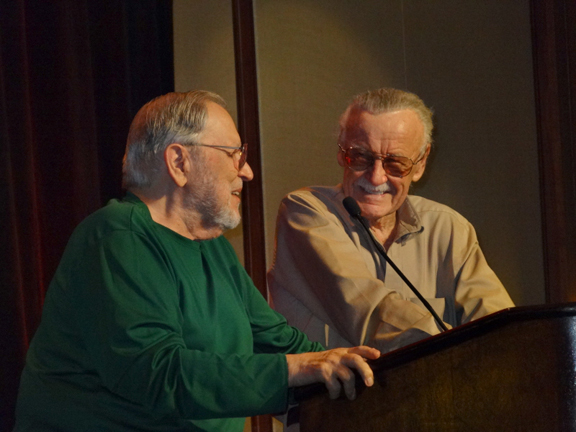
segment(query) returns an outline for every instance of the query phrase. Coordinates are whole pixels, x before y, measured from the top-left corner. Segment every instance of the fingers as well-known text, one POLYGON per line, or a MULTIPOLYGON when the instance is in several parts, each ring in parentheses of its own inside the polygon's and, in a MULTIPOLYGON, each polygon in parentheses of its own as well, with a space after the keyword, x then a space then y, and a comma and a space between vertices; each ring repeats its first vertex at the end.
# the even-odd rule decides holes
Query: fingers
POLYGON ((354 399, 356 395, 355 386, 355 376, 352 370, 354 369, 358 372, 364 383, 368 387, 372 386, 374 382, 373 372, 369 365, 366 363, 365 359, 356 354, 350 353, 342 358, 342 365, 346 372, 338 374, 339 378, 343 384, 346 396, 350 399, 354 399))
POLYGON ((354 363, 347 366, 352 367, 358 371, 367 387, 372 386, 374 382, 374 378, 372 370, 365 361, 364 359, 371 359, 373 360, 379 358, 380 353, 377 349, 365 346, 357 346, 359 347, 350 348, 349 351, 350 353, 355 354, 362 357, 362 361, 359 361, 356 356, 354 363))
POLYGON ((338 373, 339 380, 341 381, 344 389, 344 393, 346 397, 350 400, 355 400, 356 396, 355 376, 350 369, 346 367, 341 369, 340 373, 338 373))
POLYGON ((329 395, 331 399, 337 399, 340 395, 342 387, 347 398, 352 400, 356 398, 355 379, 354 373, 344 364, 344 360, 342 359, 341 363, 334 366, 326 380, 325 384, 328 390, 329 395))
POLYGON ((356 399, 355 377, 353 369, 358 371, 366 386, 373 386, 374 378, 372 370, 365 359, 377 359, 381 353, 376 349, 364 346, 350 348, 339 348, 322 352, 287 355, 289 382, 290 387, 316 382, 323 382, 326 386, 331 399, 338 398, 342 390, 348 399, 356 399))
POLYGON ((351 400, 356 398, 355 376, 352 370, 356 369, 360 375, 365 385, 370 388, 374 383, 374 377, 373 372, 369 365, 366 363, 366 359, 376 359, 381 355, 378 350, 363 346, 365 347, 359 347, 343 349, 337 349, 326 352, 329 353, 335 363, 331 375, 326 377, 325 383, 331 398, 336 399, 340 394, 342 387, 346 397, 351 400))
POLYGON ((374 348, 366 346, 359 346, 348 349, 351 354, 352 353, 359 355, 367 359, 372 359, 372 360, 376 359, 380 357, 380 351, 374 348))
POLYGON ((340 381, 336 378, 337 377, 333 375, 327 380, 326 380, 325 384, 329 394, 330 399, 336 399, 340 396, 342 386, 340 381))

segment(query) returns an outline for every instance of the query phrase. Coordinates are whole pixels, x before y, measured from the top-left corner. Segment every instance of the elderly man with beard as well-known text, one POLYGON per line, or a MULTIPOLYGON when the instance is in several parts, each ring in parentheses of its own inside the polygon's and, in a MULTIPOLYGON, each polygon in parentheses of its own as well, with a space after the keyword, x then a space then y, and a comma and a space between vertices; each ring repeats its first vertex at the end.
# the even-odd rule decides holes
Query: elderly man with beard
POLYGON ((373 374, 365 360, 379 357, 377 349, 362 347, 324 351, 320 345, 309 341, 303 333, 287 325, 285 319, 271 309, 251 282, 222 233, 240 223, 239 204, 243 182, 253 178, 243 145, 221 98, 213 93, 199 91, 164 95, 146 104, 135 117, 129 132, 123 170, 123 183, 128 192, 124 200, 114 200, 84 220, 73 233, 47 294, 42 320, 29 350, 19 392, 16 431, 243 431, 243 417, 286 410, 290 387, 316 382, 325 382, 331 397, 337 397, 342 388, 349 398, 355 397, 353 368, 359 372, 366 385, 373 385, 373 374))
POLYGON ((471 224, 459 214, 446 206, 420 197, 408 195, 410 184, 422 178, 431 147, 432 113, 416 95, 391 88, 384 88, 358 95, 341 117, 337 160, 344 169, 343 183, 335 187, 309 187, 290 193, 282 200, 277 220, 275 260, 268 274, 269 287, 274 307, 287 318, 289 323, 303 330, 311 339, 331 348, 365 344, 386 352, 438 333, 439 329, 433 317, 396 273, 386 263, 359 222, 351 218, 342 203, 346 196, 356 200, 374 235, 387 251, 388 255, 428 301, 448 327, 459 325, 513 305, 509 295, 486 262, 471 224))

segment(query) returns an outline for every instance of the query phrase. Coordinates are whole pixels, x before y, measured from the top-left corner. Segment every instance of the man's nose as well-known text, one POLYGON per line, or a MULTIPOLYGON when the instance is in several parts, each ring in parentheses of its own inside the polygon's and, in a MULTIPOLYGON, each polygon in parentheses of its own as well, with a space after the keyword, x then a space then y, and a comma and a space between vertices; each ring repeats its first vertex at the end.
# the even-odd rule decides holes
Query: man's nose
POLYGON ((246 162, 239 171, 238 174, 240 178, 244 181, 250 181, 253 179, 254 175, 252 170, 248 162, 246 162))
POLYGON ((388 180, 388 176, 384 168, 382 160, 376 159, 373 164, 372 167, 367 170, 366 175, 367 179, 375 186, 378 186, 387 182, 388 180))

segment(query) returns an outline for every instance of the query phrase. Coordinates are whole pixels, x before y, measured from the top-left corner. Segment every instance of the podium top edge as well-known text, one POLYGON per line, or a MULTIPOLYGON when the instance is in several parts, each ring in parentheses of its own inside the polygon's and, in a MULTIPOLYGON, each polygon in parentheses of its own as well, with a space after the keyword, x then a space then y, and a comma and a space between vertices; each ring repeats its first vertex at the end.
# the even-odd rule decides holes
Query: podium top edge
POLYGON ((422 355, 437 351, 487 333, 492 332, 511 323, 536 320, 543 320, 576 316, 576 302, 572 303, 527 306, 516 307, 504 309, 471 322, 464 324, 442 333, 396 350, 383 355, 378 359, 372 362, 372 368, 376 370, 394 366, 399 362, 422 355))
MULTIPOLYGON (((431 336, 425 339, 382 355, 379 359, 367 361, 375 372, 392 368, 415 359, 450 347, 482 335, 492 332, 510 324, 526 321, 572 317, 576 316, 576 302, 572 303, 538 305, 514 307, 502 310, 457 327, 437 335, 431 336)), ((296 403, 303 401, 315 395, 326 391, 323 384, 312 384, 293 389, 292 401, 296 403)))

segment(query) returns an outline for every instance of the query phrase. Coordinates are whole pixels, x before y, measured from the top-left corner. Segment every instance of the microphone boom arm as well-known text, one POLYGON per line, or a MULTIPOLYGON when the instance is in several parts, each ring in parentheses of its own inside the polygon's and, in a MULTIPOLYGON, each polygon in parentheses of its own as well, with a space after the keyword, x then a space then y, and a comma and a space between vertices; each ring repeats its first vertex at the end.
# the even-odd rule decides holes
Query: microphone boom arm
POLYGON ((389 264, 407 285, 428 310, 432 315, 442 330, 447 332, 448 328, 446 326, 429 303, 420 293, 388 256, 382 244, 376 239, 369 226, 365 218, 361 216, 361 211, 356 201, 351 197, 346 197, 343 201, 343 205, 351 216, 359 221, 366 231, 379 252, 389 264))

